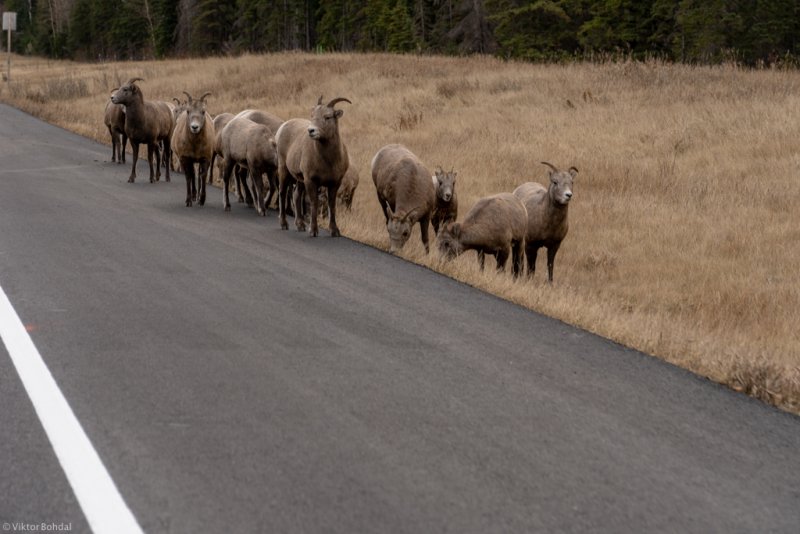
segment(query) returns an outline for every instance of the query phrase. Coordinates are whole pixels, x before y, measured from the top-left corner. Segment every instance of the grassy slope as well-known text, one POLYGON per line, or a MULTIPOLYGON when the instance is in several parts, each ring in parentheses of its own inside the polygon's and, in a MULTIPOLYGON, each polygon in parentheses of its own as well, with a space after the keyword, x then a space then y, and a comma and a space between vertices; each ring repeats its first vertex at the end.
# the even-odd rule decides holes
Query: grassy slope
MULTIPOLYGON (((388 242, 369 172, 370 157, 385 143, 403 142, 429 165, 456 168, 462 216, 479 197, 512 189, 522 181, 546 181, 543 159, 563 168, 574 165, 580 169, 570 214, 570 232, 558 254, 554 287, 545 284, 541 254, 536 279, 519 284, 491 271, 480 273, 473 252, 448 265, 424 255, 418 237, 413 237, 403 256, 505 298, 632 346, 800 414, 800 245, 800 227, 797 222, 800 121, 800 73, 630 63, 599 65, 531 65, 490 59, 371 55, 316 55, 290 54, 133 63, 82 64, 15 58, 12 87, 0 90, 0 99, 81 134, 109 143, 101 118, 109 90, 130 77, 142 77, 146 97, 168 100, 186 90, 196 95, 211 90, 210 113, 262 108, 284 117, 306 117, 320 94, 350 98, 340 127, 361 177, 352 212, 341 217, 343 235, 386 249, 388 242)), ((272 216, 264 224, 278 224, 272 216)))

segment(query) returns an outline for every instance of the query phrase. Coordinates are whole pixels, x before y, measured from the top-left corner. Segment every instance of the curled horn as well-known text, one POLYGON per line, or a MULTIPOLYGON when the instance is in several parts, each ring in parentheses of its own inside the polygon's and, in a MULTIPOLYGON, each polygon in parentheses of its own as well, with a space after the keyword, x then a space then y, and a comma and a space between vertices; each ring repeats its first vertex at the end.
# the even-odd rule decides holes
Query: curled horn
POLYGON ((179 105, 181 105, 182 104, 180 100, 178 98, 174 97, 172 99, 179 105))
POLYGON ((205 103, 205 99, 213 93, 209 92, 206 92, 201 96, 200 101, 203 103, 205 103))
POLYGON ((568 169, 568 170, 572 175, 578 174, 579 171, 578 170, 576 167, 573 166, 568 169))
POLYGON ((408 220, 411 216, 414 213, 422 209, 421 207, 417 206, 410 211, 405 214, 402 218, 402 220, 408 220))
POLYGON ((346 98, 341 97, 337 97, 330 101, 327 105, 327 107, 329 107, 333 108, 336 103, 340 102, 347 102, 348 104, 352 104, 352 102, 346 98))
POLYGON ((559 170, 553 165, 547 162, 542 161, 541 163, 548 166, 549 167, 554 171, 552 172, 559 172, 559 170))
POLYGON ((193 103, 193 98, 188 92, 184 91, 183 92, 188 98, 188 103, 191 104, 193 103))
POLYGON ((138 81, 146 81, 142 78, 135 77, 128 80, 127 85, 131 85, 138 81))

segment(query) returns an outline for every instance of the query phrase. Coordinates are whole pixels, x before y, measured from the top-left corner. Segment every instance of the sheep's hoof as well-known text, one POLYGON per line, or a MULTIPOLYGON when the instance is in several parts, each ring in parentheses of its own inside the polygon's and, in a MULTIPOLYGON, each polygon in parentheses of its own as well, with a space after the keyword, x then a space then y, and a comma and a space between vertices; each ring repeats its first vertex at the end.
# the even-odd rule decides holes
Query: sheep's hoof
POLYGON ((238 203, 244 203, 244 201, 245 201, 243 197, 238 197, 237 200, 238 203))
POLYGON ((224 205, 224 211, 226 212, 230 212, 231 210, 231 209, 230 205, 226 205, 225 207, 224 205))
POLYGON ((281 223, 280 221, 280 228, 283 230, 288 230, 288 225, 286 221, 282 221, 281 223))
POLYGON ((151 176, 150 181, 150 183, 155 183, 155 181, 151 176))
POLYGON ((339 237, 341 236, 340 232, 338 228, 332 228, 330 231, 331 238, 332 237, 339 237))
POLYGON ((135 178, 132 175, 130 178, 129 176, 128 183, 134 183, 135 178))
POLYGON ((318 235, 318 230, 315 228, 310 228, 309 231, 309 236, 312 237, 317 237, 318 235))
POLYGON ((205 200, 205 196, 200 196, 199 200, 198 201, 198 205, 203 206, 204 206, 205 200))
POLYGON ((168 183, 171 181, 169 177, 166 177, 165 181, 168 183))
POLYGON ((192 207, 192 200, 188 199, 186 201, 186 207, 192 207))

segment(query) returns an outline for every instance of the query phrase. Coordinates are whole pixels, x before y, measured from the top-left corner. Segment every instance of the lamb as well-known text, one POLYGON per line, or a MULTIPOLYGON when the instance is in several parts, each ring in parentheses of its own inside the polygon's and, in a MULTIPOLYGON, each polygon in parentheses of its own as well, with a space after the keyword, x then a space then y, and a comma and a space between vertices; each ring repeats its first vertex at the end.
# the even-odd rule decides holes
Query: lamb
POLYGON ((323 105, 321 96, 312 111, 311 120, 301 119, 292 119, 284 123, 279 129, 275 137, 278 156, 280 227, 284 229, 289 229, 286 221, 287 197, 290 185, 296 183, 294 195, 295 213, 295 225, 300 232, 306 228, 300 208, 303 204, 303 196, 307 194, 311 205, 311 219, 309 233, 314 238, 318 233, 317 217, 318 213, 318 190, 320 186, 328 187, 328 200, 330 233, 333 238, 339 236, 340 232, 336 223, 336 200, 342 180, 349 166, 349 158, 346 146, 340 136, 338 121, 343 114, 342 110, 333 109, 338 102, 352 103, 347 99, 338 97, 323 105))
POLYGON ((205 177, 209 169, 214 149, 215 135, 214 125, 210 116, 206 111, 206 104, 205 100, 211 93, 207 92, 198 100, 194 100, 190 94, 185 92, 188 98, 185 107, 177 117, 177 122, 170 143, 179 159, 181 165, 185 172, 187 190, 186 197, 186 206, 191 208, 193 200, 197 200, 200 206, 204 205, 206 193, 205 186, 206 182, 205 177), (195 187, 195 162, 199 165, 198 183, 195 187))
POLYGON ((469 211, 461 223, 453 222, 446 224, 437 236, 437 244, 440 254, 446 259, 450 260, 470 249, 477 250, 479 263, 482 271, 484 267, 485 253, 494 254, 498 271, 503 271, 510 252, 512 256, 512 271, 515 279, 521 274, 523 266, 523 253, 527 224, 527 213, 524 205, 517 197, 510 193, 501 193, 480 199, 469 211))
POLYGON ((272 133, 268 127, 254 122, 244 117, 236 116, 229 121, 222 131, 221 138, 221 150, 223 157, 223 199, 225 211, 230 211, 229 190, 231 174, 236 166, 249 171, 249 175, 253 184, 253 194, 255 198, 255 206, 259 215, 266 215, 265 207, 274 193, 275 187, 271 188, 267 201, 262 200, 263 196, 263 174, 270 176, 275 176, 276 168, 276 158, 274 140, 272 133))
MULTIPOLYGON (((143 93, 135 82, 144 80, 140 78, 132 78, 122 85, 112 97, 112 103, 126 106, 126 114, 125 131, 131 143, 133 155, 132 170, 128 182, 133 183, 135 179, 139 145, 145 143, 148 149, 148 161, 150 169, 150 182, 153 183, 160 178, 160 156, 159 143, 163 142, 165 153, 169 159, 170 149, 170 138, 174 125, 173 115, 166 102, 158 101, 145 101, 143 93), (156 165, 154 170, 154 155, 156 165)), ((170 169, 166 167, 166 181, 170 181, 170 169)))
POLYGON ((434 212, 431 219, 435 234, 438 234, 440 226, 442 226, 457 219, 458 201, 455 189, 455 185, 457 173, 452 170, 448 172, 444 172, 439 166, 432 177, 436 192, 436 204, 434 212))
POLYGON ((383 147, 377 152, 371 163, 372 176, 377 192, 379 202, 383 211, 390 240, 390 252, 394 253, 402 249, 409 237, 414 224, 419 222, 420 226, 421 239, 427 253, 429 252, 428 233, 428 226, 435 207, 436 193, 431 178, 431 173, 413 153, 403 145, 391 144, 383 147))
MULTIPOLYGON (((120 104, 116 104, 109 100, 106 105, 105 109, 104 122, 110 134, 112 142, 112 162, 117 162, 121 164, 125 162, 125 152, 127 144, 127 136, 125 132, 125 106, 120 104)), ((110 93, 112 98, 117 89, 110 93)))
POLYGON ((539 183, 531 182, 524 183, 515 189, 513 194, 525 204, 528 214, 525 250, 528 268, 528 276, 534 276, 537 253, 540 247, 547 247, 548 282, 552 283, 555 256, 568 230, 568 205, 573 195, 572 191, 573 181, 578 172, 578 168, 570 167, 568 171, 560 171, 550 163, 541 162, 551 168, 549 175, 550 183, 547 189, 539 183))

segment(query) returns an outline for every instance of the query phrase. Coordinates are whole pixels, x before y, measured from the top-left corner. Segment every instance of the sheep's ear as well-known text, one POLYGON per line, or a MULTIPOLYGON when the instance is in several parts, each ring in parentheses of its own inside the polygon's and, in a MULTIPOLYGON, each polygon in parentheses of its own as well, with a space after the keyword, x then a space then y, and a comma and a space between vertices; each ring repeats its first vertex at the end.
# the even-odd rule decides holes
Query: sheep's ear
POLYGON ((338 120, 343 114, 343 110, 338 109, 336 110, 335 111, 334 115, 338 120))
POLYGON ((456 172, 451 172, 453 181, 455 184, 456 178, 458 173, 456 172))
POLYGON ((320 95, 319 99, 318 100, 317 105, 322 105, 323 95, 320 95))
POLYGON ((442 175, 445 173, 441 167, 442 166, 437 166, 435 170, 435 175, 437 179, 442 175))
POLYGON ((573 166, 574 167, 570 167, 569 172, 570 174, 573 178, 573 180, 578 173, 579 172, 577 168, 573 166))

